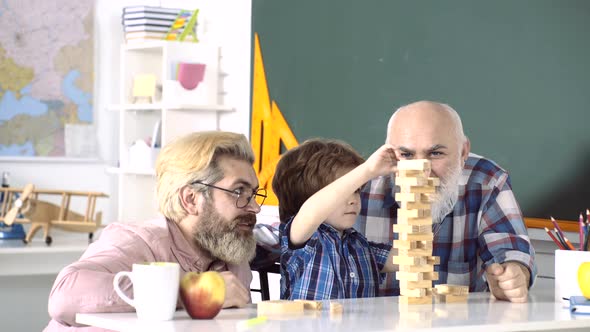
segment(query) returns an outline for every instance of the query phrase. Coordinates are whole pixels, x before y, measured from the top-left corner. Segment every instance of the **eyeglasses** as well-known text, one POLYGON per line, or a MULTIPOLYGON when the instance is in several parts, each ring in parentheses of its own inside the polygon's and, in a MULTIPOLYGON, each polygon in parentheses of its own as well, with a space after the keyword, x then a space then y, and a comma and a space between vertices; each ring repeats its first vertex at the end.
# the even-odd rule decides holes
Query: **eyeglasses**
POLYGON ((267 197, 265 188, 259 188, 256 190, 252 190, 252 194, 248 196, 248 195, 241 191, 240 189, 232 190, 201 182, 202 181, 196 181, 191 183, 190 185, 199 184, 216 189, 221 190, 236 196, 236 208, 243 208, 247 206, 251 201, 254 197, 256 202, 261 207, 267 197))

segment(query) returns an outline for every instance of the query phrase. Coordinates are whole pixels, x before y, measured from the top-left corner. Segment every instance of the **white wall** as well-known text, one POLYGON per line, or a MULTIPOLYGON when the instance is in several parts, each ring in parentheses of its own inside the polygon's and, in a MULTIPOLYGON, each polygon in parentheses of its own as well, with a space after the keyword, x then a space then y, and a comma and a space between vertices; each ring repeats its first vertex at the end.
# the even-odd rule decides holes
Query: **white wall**
MULTIPOLYGON (((114 111, 106 111, 107 106, 118 102, 119 45, 123 42, 121 19, 122 8, 131 5, 150 5, 180 8, 200 8, 198 33, 203 41, 222 39, 223 70, 229 73, 224 83, 226 93, 224 102, 237 108, 235 112, 222 115, 220 119, 220 129, 239 132, 249 136, 250 83, 251 1, 229 0, 215 1, 181 0, 125 0, 119 1, 97 0, 96 5, 95 32, 95 70, 94 117, 99 154, 96 160, 85 161, 65 160, 51 160, 47 158, 15 158, 10 160, 4 159, 0 161, 0 172, 6 171, 10 172, 10 187, 21 187, 28 183, 33 183, 37 188, 94 191, 107 193, 111 198, 97 200, 97 211, 103 211, 103 223, 107 224, 117 219, 117 177, 105 172, 106 166, 117 166, 118 116, 114 111)), ((84 212, 85 201, 72 201, 72 210, 84 212)))
MULTIPOLYGON (((138 0, 97 0, 95 24, 95 71, 94 118, 99 151, 97 160, 83 161, 38 159, 0 160, 0 172, 10 171, 10 186, 21 187, 28 183, 35 183, 36 188, 99 191, 109 194, 110 198, 97 200, 97 211, 103 211, 103 223, 114 222, 117 214, 117 187, 116 176, 105 173, 105 167, 117 165, 118 119, 117 113, 106 110, 107 105, 118 103, 119 47, 123 40, 121 17, 122 7, 130 5, 159 5, 178 8, 201 8, 199 29, 204 42, 217 35, 225 39, 222 48, 224 69, 229 73, 224 85, 226 90, 225 103, 236 108, 236 112, 221 116, 220 125, 222 130, 239 132, 249 136, 250 73, 251 1, 236 0, 182 1, 164 0, 160 1, 138 0)), ((0 276, 0 331, 41 331, 48 323, 47 307, 48 295, 56 275, 52 274, 0 276)), ((72 210, 84 212, 85 202, 72 201, 72 210)), ((67 235, 52 232, 55 243, 67 235)), ((83 234, 71 234, 86 239, 83 234)), ((3 261, 0 256, 0 270, 3 261)), ((36 239, 40 239, 41 235, 37 234, 36 239)))

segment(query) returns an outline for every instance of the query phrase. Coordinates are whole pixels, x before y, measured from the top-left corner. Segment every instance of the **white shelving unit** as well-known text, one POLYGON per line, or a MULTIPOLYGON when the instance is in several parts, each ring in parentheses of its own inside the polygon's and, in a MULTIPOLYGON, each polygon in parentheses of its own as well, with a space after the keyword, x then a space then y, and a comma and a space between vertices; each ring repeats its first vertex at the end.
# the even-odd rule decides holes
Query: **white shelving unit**
POLYGON ((154 160, 159 151, 158 146, 151 148, 149 157, 141 160, 152 160, 138 164, 136 160, 130 160, 130 147, 139 140, 154 140, 155 126, 160 125, 160 133, 161 147, 165 145, 175 138, 191 132, 210 130, 220 130, 219 118, 221 113, 235 111, 231 105, 225 105, 223 99, 223 76, 220 70, 220 46, 200 43, 156 41, 148 43, 121 46, 120 63, 120 104, 109 106, 110 110, 119 112, 119 165, 115 167, 108 167, 107 172, 118 176, 118 219, 124 221, 140 221, 157 216, 157 205, 155 193, 155 179, 154 160), (193 90, 185 90, 175 79, 175 69, 180 62, 193 63, 202 63, 206 65, 204 80, 193 90), (152 74, 156 76, 156 81, 161 92, 156 94, 155 100, 141 100, 141 103, 133 103, 132 90, 134 77, 140 74, 152 74))

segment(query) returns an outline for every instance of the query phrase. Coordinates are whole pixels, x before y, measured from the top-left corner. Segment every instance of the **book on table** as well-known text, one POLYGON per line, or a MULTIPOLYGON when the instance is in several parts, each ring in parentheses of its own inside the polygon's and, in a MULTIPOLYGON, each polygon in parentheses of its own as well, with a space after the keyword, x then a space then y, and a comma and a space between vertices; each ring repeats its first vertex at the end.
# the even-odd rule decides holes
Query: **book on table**
POLYGON ((123 12, 124 14, 128 13, 147 12, 151 13, 170 14, 178 15, 182 10, 182 9, 162 7, 150 6, 146 6, 140 5, 138 6, 128 6, 123 8, 123 12))
POLYGON ((144 25, 148 25, 165 26, 169 27, 173 24, 175 20, 173 18, 172 20, 156 19, 142 18, 140 19, 124 20, 123 23, 125 26, 144 25))
POLYGON ((162 19, 174 21, 177 18, 178 14, 164 14, 160 13, 144 12, 136 12, 134 13, 124 13, 122 17, 123 21, 128 20, 145 18, 150 19, 162 19))
POLYGON ((134 26, 125 26, 124 29, 125 33, 136 32, 141 32, 145 31, 154 32, 162 32, 166 33, 170 30, 170 26, 147 25, 136 25, 134 26))
MULTIPOLYGON (((144 43, 148 43, 156 41, 163 41, 170 42, 175 40, 160 39, 146 38, 131 38, 133 39, 128 39, 126 40, 126 44, 131 45, 131 44, 136 45, 144 43)), ((193 37, 188 37, 184 40, 187 42, 191 42, 196 41, 193 37)))

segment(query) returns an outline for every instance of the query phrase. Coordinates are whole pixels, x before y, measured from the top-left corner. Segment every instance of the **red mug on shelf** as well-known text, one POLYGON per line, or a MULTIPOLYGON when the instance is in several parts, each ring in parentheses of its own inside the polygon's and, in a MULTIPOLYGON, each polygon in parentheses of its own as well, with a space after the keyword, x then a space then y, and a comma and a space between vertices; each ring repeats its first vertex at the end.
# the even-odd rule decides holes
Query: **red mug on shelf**
POLYGON ((178 68, 178 73, 177 78, 179 82, 182 87, 188 90, 192 90, 196 88, 200 82, 202 82, 204 77, 206 65, 199 63, 179 63, 178 68))

